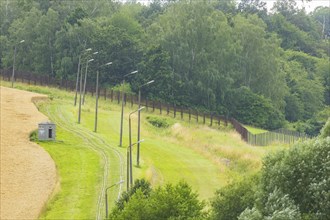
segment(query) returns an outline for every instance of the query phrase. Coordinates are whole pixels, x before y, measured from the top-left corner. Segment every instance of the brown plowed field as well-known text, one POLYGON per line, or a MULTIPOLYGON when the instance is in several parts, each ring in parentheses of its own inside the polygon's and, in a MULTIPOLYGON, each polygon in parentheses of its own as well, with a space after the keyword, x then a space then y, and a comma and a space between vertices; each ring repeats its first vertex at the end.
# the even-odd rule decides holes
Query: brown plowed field
POLYGON ((36 97, 45 98, 45 96, 34 93, 8 88, 0 87, 1 99, 1 126, 0 130, 1 134, 0 138, 1 150, 1 178, 0 183, 1 185, 0 218, 5 220, 12 219, 36 219, 52 194, 57 181, 56 170, 54 162, 46 151, 36 144, 29 141, 29 133, 38 128, 38 122, 47 121, 47 117, 40 113, 32 102, 32 98, 36 97))

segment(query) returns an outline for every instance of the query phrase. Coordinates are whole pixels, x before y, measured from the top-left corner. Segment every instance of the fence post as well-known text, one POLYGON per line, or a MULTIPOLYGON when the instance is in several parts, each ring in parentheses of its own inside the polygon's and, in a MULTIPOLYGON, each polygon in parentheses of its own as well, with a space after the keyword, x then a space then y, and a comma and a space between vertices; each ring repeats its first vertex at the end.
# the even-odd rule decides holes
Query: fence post
POLYGON ((218 124, 220 127, 220 116, 218 116, 218 124))
POLYGON ((124 95, 124 106, 126 106, 126 105, 127 99, 126 101, 127 97, 127 94, 126 93, 122 94, 124 95))
POLYGON ((148 111, 148 98, 146 98, 146 111, 148 111))
POLYGON ((205 124, 205 113, 203 113, 203 124, 205 124))
POLYGON ((183 120, 183 108, 181 106, 181 120, 183 120))
MULTIPOLYGON (((117 91, 117 103, 120 104, 120 93, 121 92, 117 91)), ((124 95, 124 94, 123 93, 123 95, 124 95)))
POLYGON ((163 103, 159 102, 160 106, 160 116, 162 113, 162 104, 163 103))
POLYGON ((196 121, 198 124, 198 111, 196 111, 196 121))
POLYGON ((106 100, 107 96, 107 89, 105 87, 104 92, 104 100, 106 100))
POLYGON ((213 115, 214 114, 210 113, 210 126, 212 126, 213 122, 213 115))
POLYGON ((173 106, 174 110, 174 118, 176 118, 176 105, 173 106))
POLYGON ((189 108, 189 124, 191 120, 191 110, 189 108))
POLYGON ((131 109, 133 106, 133 95, 131 93, 131 109))
POLYGON ((169 115, 169 104, 167 104, 166 108, 167 106, 167 115, 169 115))
POLYGON ((112 103, 113 101, 113 90, 111 90, 110 97, 112 103))
POLYGON ((152 102, 153 113, 155 109, 154 100, 152 102))

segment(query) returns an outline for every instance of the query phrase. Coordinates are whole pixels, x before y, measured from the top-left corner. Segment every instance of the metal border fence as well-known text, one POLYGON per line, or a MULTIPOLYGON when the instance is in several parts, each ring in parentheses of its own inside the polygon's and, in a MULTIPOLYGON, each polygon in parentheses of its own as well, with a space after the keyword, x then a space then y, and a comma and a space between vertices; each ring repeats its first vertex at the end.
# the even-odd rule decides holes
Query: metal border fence
MULTIPOLYGON (((164 115, 172 116, 179 119, 197 123, 212 126, 216 126, 220 127, 223 126, 227 127, 230 122, 235 129, 240 134, 242 139, 249 144, 256 146, 266 146, 275 143, 280 143, 291 144, 299 140, 304 140, 310 138, 307 134, 301 133, 284 129, 283 128, 259 134, 253 134, 246 129, 242 124, 235 119, 213 113, 214 112, 202 112, 168 103, 164 103, 146 98, 141 98, 141 105, 145 107, 147 111, 153 111, 151 112, 159 111, 159 114, 164 115)), ((72 80, 60 79, 52 77, 48 75, 42 75, 24 71, 17 71, 16 69, 15 81, 20 81, 31 85, 52 86, 67 90, 68 91, 74 91, 75 89, 76 82, 72 80)), ((122 99, 119 91, 109 90, 106 88, 100 88, 99 93, 99 97, 102 97, 106 100, 120 104, 122 99)), ((132 107, 138 104, 138 96, 136 95, 124 93, 124 106, 129 105, 132 107)), ((0 74, 3 80, 10 81, 11 79, 11 69, 0 70, 0 74)), ((92 86, 86 86, 86 93, 90 93, 93 97, 96 89, 92 86)))

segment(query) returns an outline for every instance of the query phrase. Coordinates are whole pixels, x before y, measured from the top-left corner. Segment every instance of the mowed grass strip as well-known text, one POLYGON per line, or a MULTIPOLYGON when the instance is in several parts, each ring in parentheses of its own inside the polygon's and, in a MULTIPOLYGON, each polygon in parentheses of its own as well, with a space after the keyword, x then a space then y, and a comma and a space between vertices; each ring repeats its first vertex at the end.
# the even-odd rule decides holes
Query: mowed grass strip
MULTIPOLYGON (((78 136, 73 133, 63 129, 61 126, 57 126, 57 142, 38 142, 51 156, 55 162, 58 172, 60 183, 60 188, 55 196, 47 205, 46 209, 39 219, 91 219, 95 218, 97 199, 98 194, 96 193, 100 184, 101 174, 101 162, 97 153, 93 150, 78 136)), ((54 112, 56 107, 48 103, 47 105, 39 105, 41 112, 47 112, 45 108, 50 108, 50 113, 54 112)), ((55 122, 57 121, 54 114, 49 114, 50 118, 55 122)))
MULTIPOLYGON (((147 112, 145 108, 141 113, 141 139, 146 139, 141 145, 141 156, 140 167, 136 167, 136 146, 134 146, 133 167, 134 178, 147 178, 154 186, 168 182, 175 183, 183 179, 197 191, 202 199, 207 199, 213 196, 215 190, 238 178, 257 172, 261 166, 261 158, 269 152, 284 148, 279 146, 259 147, 253 147, 242 141, 240 137, 230 126, 224 128, 224 125, 211 127, 178 118, 173 119, 173 115, 159 115, 159 111, 152 112, 150 108, 147 112), (164 118, 171 125, 166 128, 156 128, 147 121, 148 116, 164 118)), ((82 109, 82 122, 79 128, 86 130, 102 139, 109 145, 119 150, 124 157, 125 172, 126 176, 126 151, 128 144, 128 114, 138 108, 135 104, 132 109, 129 104, 125 107, 124 120, 123 147, 118 147, 119 143, 120 113, 121 107, 116 101, 104 100, 103 96, 99 101, 99 109, 98 132, 94 134, 95 97, 86 96, 86 102, 82 109)), ((53 104, 60 108, 63 115, 68 118, 72 126, 77 123, 78 114, 78 107, 73 107, 73 101, 74 94, 52 88, 40 87, 31 87, 21 84, 16 85, 37 92, 49 94, 53 104)), ((137 114, 132 114, 132 139, 133 143, 137 141, 137 114)), ((118 179, 112 177, 117 175, 118 169, 110 169, 109 183, 114 183, 118 179)), ((115 187, 109 191, 110 201, 113 203, 117 197, 115 187)), ((118 164, 111 159, 109 163, 118 164)), ((67 197, 72 195, 68 192, 67 197)))

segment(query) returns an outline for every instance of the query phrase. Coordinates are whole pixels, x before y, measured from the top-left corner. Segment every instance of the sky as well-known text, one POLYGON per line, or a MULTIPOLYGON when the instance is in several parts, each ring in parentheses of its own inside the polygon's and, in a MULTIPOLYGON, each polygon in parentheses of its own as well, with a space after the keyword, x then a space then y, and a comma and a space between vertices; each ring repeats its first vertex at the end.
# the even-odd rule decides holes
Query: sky
MULTIPOLYGON (((301 0, 296 0, 297 4, 299 8, 304 7, 307 13, 312 12, 315 8, 319 6, 323 6, 330 7, 330 0, 313 0, 309 2, 306 2, 306 0, 304 0, 304 2, 301 0)), ((269 12, 273 5, 276 0, 262 0, 262 1, 267 3, 267 6, 269 12)), ((152 0, 137 0, 137 1, 142 3, 143 4, 147 4, 152 0)), ((122 0, 120 1, 124 1, 126 0, 122 0)), ((197 1, 199 0, 194 0, 197 1)), ((238 1, 240 0, 236 0, 238 1)))
MULTIPOLYGON (((313 0, 310 2, 306 2, 306 0, 303 2, 300 0, 296 0, 297 4, 299 8, 305 7, 305 9, 307 13, 312 12, 315 8, 319 6, 323 6, 330 7, 330 0, 313 0)), ((262 0, 267 3, 267 7, 269 10, 271 9, 273 5, 276 0, 262 0)))

